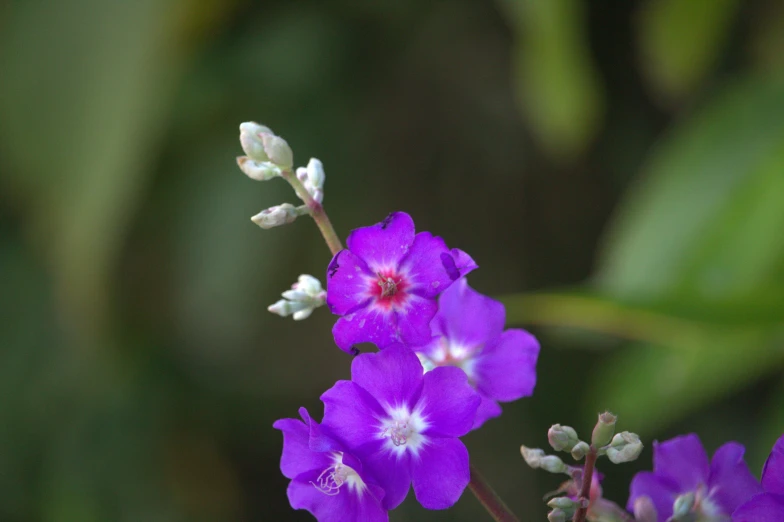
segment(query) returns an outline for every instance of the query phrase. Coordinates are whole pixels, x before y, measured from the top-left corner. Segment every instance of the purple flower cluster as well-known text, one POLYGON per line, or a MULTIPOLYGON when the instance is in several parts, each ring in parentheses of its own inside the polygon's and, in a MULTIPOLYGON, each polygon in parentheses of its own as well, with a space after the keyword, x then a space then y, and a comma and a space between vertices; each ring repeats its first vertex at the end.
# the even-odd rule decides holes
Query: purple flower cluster
POLYGON ((762 486, 751 473, 743 458, 745 451, 743 446, 734 442, 726 443, 717 450, 710 462, 698 437, 692 433, 660 443, 654 442, 653 472, 640 472, 633 478, 627 509, 635 512, 636 504, 645 497, 651 501, 656 513, 656 522, 665 522, 673 518, 680 520, 731 520, 735 522, 784 522, 784 435, 776 443, 763 471, 762 486))
POLYGON ((532 395, 536 380, 535 367, 540 347, 534 337, 522 330, 504 330, 505 313, 503 305, 472 290, 463 277, 477 266, 464 251, 448 248, 443 240, 424 231, 416 234, 411 216, 397 211, 378 224, 353 231, 347 241, 348 248, 335 255, 327 270, 327 303, 332 312, 340 316, 332 331, 337 345, 346 352, 362 341, 374 343, 381 351, 357 355, 351 365, 351 381, 339 381, 321 396, 325 412, 320 425, 302 408, 301 419, 281 419, 273 425, 285 434, 281 470, 290 481, 288 495, 292 508, 309 510, 319 521, 388 521, 388 511, 400 505, 412 486, 416 499, 427 509, 447 509, 457 501, 470 480, 468 451, 459 438, 502 412, 498 403, 532 395))

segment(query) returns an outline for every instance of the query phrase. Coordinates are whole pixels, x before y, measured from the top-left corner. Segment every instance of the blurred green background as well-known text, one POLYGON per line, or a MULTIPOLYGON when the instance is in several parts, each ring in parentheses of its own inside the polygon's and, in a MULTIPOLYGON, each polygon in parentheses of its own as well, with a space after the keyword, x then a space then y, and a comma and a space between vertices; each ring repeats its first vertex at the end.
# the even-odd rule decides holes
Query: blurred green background
MULTIPOLYGON (((13 0, 0 5, 0 520, 9 522, 206 521, 311 520, 309 514, 290 510, 278 466, 282 437, 270 425, 304 405, 320 417, 319 394, 348 373, 350 358, 335 347, 329 332, 334 319, 323 309, 301 324, 265 312, 300 273, 322 274, 330 257, 315 227, 304 219, 285 228, 262 232, 248 218, 263 208, 296 198, 282 180, 256 184, 236 169, 239 122, 264 122, 289 141, 301 166, 313 155, 323 160, 327 174, 325 205, 339 233, 377 222, 392 210, 408 210, 421 230, 431 230, 472 254, 481 266, 470 278, 474 287, 507 303, 509 324, 529 327, 542 341, 536 396, 505 406, 505 415, 466 437, 473 462, 524 520, 544 520, 543 494, 557 487, 559 478, 527 469, 518 454, 519 445, 546 446, 546 428, 553 423, 571 424, 587 435, 599 409, 620 413, 619 428, 640 432, 648 447, 639 462, 605 469, 605 494, 624 505, 631 474, 650 465, 651 440, 696 430, 710 452, 730 438, 744 443, 755 474, 784 424, 784 2, 774 0, 556 0, 350 1, 13 0)), ((449 512, 426 512, 410 498, 391 520, 490 520, 468 492, 449 512)))

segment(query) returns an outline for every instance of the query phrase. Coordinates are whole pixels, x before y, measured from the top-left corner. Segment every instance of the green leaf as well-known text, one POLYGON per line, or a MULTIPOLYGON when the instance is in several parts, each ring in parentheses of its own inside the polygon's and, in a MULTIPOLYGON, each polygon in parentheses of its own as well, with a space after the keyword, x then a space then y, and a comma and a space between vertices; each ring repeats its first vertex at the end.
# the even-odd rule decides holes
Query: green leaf
POLYGON ((702 325, 687 345, 679 346, 661 342, 664 332, 658 338, 644 339, 657 345, 626 349, 593 373, 589 400, 595 405, 611 405, 640 431, 651 430, 782 367, 784 353, 778 345, 784 323, 784 304, 775 297, 784 287, 784 175, 784 82, 756 77, 731 86, 673 132, 654 151, 639 183, 631 190, 613 224, 599 272, 598 287, 625 304, 671 303, 670 312, 660 307, 660 311, 675 316, 696 303, 704 303, 707 312, 723 310, 712 325, 702 325), (755 322, 755 313, 765 318, 755 322))
POLYGON ((601 288, 613 295, 638 301, 676 295, 702 296, 708 299, 731 299, 783 282, 779 262, 784 254, 784 213, 784 136, 784 82, 767 79, 745 79, 716 97, 698 114, 673 131, 653 152, 638 183, 629 192, 611 226, 599 269, 598 281, 601 288))
POLYGON ((589 52, 582 3, 577 0, 558 0, 519 2, 507 1, 502 3, 507 9, 516 38, 513 54, 513 69, 518 99, 535 134, 547 151, 560 160, 579 154, 584 150, 597 131, 603 111, 602 89, 589 52))
POLYGON ((739 5, 739 0, 649 0, 640 13, 639 44, 643 62, 643 68, 657 90, 669 99, 679 99, 693 92, 701 83, 717 62, 722 48, 729 36, 729 29, 739 5))

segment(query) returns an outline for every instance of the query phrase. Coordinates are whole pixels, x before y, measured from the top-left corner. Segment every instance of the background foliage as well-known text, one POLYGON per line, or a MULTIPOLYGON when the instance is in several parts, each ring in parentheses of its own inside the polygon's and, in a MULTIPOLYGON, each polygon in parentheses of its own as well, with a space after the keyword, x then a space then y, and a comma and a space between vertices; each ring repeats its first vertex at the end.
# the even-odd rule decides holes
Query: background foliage
MULTIPOLYGON (((319 393, 348 374, 349 358, 336 349, 329 333, 333 318, 323 309, 302 325, 270 315, 264 309, 302 272, 322 274, 330 255, 311 223, 262 233, 248 216, 293 196, 283 183, 254 184, 236 169, 238 124, 251 118, 268 124, 292 144, 299 165, 312 155, 324 160, 328 177, 325 205, 341 235, 402 208, 419 224, 471 253, 482 267, 470 277, 473 286, 507 302, 509 323, 531 328, 543 342, 536 396, 505 407, 505 415, 467 438, 473 461, 524 519, 544 519, 541 497, 558 479, 526 469, 518 455, 519 444, 545 446, 547 426, 560 421, 588 433, 595 412, 608 407, 620 414, 620 428, 639 432, 649 444, 640 462, 611 470, 604 482, 606 495, 624 504, 632 472, 650 465, 650 440, 696 430, 710 451, 729 438, 745 443, 755 473, 784 425, 784 3, 774 0, 515 1, 232 1, 142 0, 131 2, 16 0, 0 7, 0 390, 0 520, 18 522, 309 520, 308 514, 290 511, 278 465, 282 440, 270 425, 303 405, 320 413, 319 393)), ((479 504, 468 494, 449 512, 425 512, 411 500, 393 514, 392 520, 485 520, 479 504)))

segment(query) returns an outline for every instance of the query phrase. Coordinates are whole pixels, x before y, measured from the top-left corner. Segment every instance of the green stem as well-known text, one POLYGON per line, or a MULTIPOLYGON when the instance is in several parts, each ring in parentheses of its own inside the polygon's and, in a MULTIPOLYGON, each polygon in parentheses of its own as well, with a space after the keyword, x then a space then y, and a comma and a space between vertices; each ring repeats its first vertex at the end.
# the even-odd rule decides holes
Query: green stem
POLYGON ((490 514, 496 522, 519 522, 517 518, 498 495, 473 466, 470 466, 470 481, 468 486, 471 491, 490 514))
POLYGON ((303 200, 310 211, 310 214, 316 223, 329 248, 333 255, 344 249, 343 246, 332 225, 322 205, 312 197, 305 187, 291 170, 287 170, 282 172, 282 177, 292 186, 299 197, 303 200))

